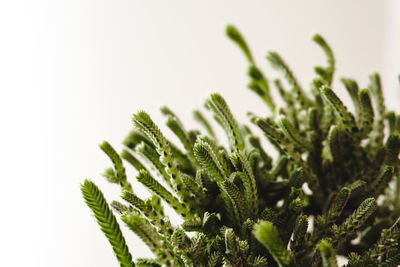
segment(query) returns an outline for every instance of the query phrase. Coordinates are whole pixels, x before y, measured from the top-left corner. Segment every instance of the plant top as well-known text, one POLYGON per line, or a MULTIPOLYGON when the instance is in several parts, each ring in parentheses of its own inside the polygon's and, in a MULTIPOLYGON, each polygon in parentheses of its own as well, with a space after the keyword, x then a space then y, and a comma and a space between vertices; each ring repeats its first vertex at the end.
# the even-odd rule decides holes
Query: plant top
POLYGON ((316 76, 308 88, 303 88, 288 65, 277 52, 268 52, 266 59, 283 77, 270 82, 256 63, 244 38, 236 28, 229 25, 226 30, 228 36, 243 52, 248 62, 249 88, 263 100, 270 111, 266 114, 256 115, 249 112, 250 122, 259 128, 262 138, 245 124, 237 122, 223 97, 216 93, 210 95, 205 102, 205 107, 225 132, 229 147, 221 146, 211 125, 200 110, 193 111, 194 117, 205 130, 186 129, 178 117, 167 107, 160 108, 166 119, 166 125, 179 139, 182 149, 169 140, 145 111, 139 111, 132 116, 134 129, 124 141, 125 148, 120 154, 106 141, 99 146, 111 160, 113 166, 105 170, 104 176, 109 182, 120 185, 122 202, 114 201, 109 205, 93 181, 85 180, 81 187, 83 197, 108 240, 121 266, 244 266, 248 267, 277 266, 337 266, 336 254, 348 257, 347 267, 364 266, 397 266, 400 262, 400 222, 400 115, 386 109, 379 74, 371 74, 368 86, 360 88, 355 80, 348 78, 339 79, 350 95, 354 106, 354 113, 350 112, 332 88, 335 69, 335 61, 332 50, 320 34, 311 38, 326 53, 327 65, 314 67, 316 76), (139 236, 154 254, 154 259, 139 258, 134 263, 115 216, 119 217, 126 227, 139 236), (137 170, 136 179, 152 192, 151 198, 141 199, 136 195, 125 172, 125 164, 137 170), (181 225, 172 225, 164 210, 167 204, 185 220, 181 225), (271 90, 277 90, 285 104, 280 108, 271 96, 271 90), (261 144, 267 140, 277 152, 275 157, 261 144))

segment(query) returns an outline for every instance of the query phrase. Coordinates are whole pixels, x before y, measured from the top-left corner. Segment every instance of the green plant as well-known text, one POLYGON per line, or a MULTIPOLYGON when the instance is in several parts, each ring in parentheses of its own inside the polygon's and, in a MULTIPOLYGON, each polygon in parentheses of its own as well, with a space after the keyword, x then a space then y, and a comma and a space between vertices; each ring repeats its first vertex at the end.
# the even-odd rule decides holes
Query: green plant
POLYGON ((347 78, 340 79, 353 100, 355 113, 350 112, 331 88, 335 67, 333 52, 321 36, 316 35, 312 38, 324 51, 328 58, 327 67, 315 66, 316 77, 307 92, 301 87, 290 68, 276 52, 268 52, 267 59, 283 76, 290 91, 286 89, 280 79, 272 81, 285 103, 280 109, 270 94, 271 84, 256 64, 248 47, 241 34, 232 26, 227 26, 227 34, 243 51, 248 61, 249 88, 262 98, 271 111, 269 116, 259 116, 249 113, 250 121, 259 128, 277 151, 275 159, 263 147, 260 140, 247 125, 237 123, 224 99, 218 94, 211 94, 205 105, 225 132, 229 142, 228 148, 219 145, 214 131, 200 111, 194 111, 194 118, 203 125, 208 136, 197 130, 186 130, 176 115, 165 106, 161 110, 167 119, 167 125, 184 146, 184 152, 167 139, 147 113, 140 111, 133 115, 134 129, 124 141, 126 148, 119 155, 107 141, 99 145, 112 161, 114 167, 106 169, 104 176, 109 182, 121 185, 123 203, 115 201, 110 204, 126 226, 139 236, 154 253, 156 259, 139 259, 133 262, 117 222, 96 185, 86 179, 82 186, 82 192, 85 200, 112 246, 121 266, 337 266, 336 255, 345 255, 349 260, 346 266, 395 266, 400 263, 400 222, 400 115, 386 111, 379 74, 371 74, 368 88, 360 90, 355 80, 347 78), (136 196, 127 178, 122 159, 138 171, 136 179, 151 191, 152 197, 143 200, 136 196), (163 209, 165 203, 171 206, 185 221, 177 226, 171 224, 163 209), (141 162, 146 162, 148 169, 141 162))

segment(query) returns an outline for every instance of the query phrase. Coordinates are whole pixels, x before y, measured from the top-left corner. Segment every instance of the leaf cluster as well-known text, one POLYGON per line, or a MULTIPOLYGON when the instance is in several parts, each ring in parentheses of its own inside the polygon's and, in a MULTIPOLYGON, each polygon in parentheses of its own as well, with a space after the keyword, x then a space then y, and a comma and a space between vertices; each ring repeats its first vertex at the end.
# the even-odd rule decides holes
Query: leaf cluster
POLYGON ((244 53, 248 62, 249 88, 262 98, 270 112, 268 116, 248 113, 253 129, 236 121, 227 103, 221 95, 213 92, 206 101, 205 107, 224 131, 229 144, 226 148, 218 142, 214 129, 200 110, 194 111, 194 117, 206 131, 187 129, 177 116, 166 106, 160 110, 166 117, 166 125, 182 144, 177 145, 170 141, 146 112, 140 111, 132 116, 134 128, 124 141, 125 148, 120 154, 106 141, 100 145, 113 164, 103 172, 107 181, 120 185, 122 202, 113 201, 110 205, 129 229, 141 238, 154 254, 154 259, 140 258, 133 262, 117 222, 101 192, 93 182, 86 180, 82 185, 82 194, 99 225, 111 244, 121 266, 288 266, 337 266, 336 255, 343 255, 349 259, 347 266, 395 266, 400 263, 400 222, 400 115, 386 110, 379 74, 370 75, 370 84, 361 90, 356 81, 349 78, 340 79, 353 101, 354 113, 345 105, 332 88, 335 69, 334 55, 326 41, 319 34, 312 37, 327 56, 327 65, 315 67, 316 77, 307 88, 303 88, 288 65, 277 52, 268 52, 266 59, 283 77, 271 83, 258 67, 244 38, 234 26, 227 26, 227 34, 244 53), (137 170, 136 179, 152 193, 149 199, 141 199, 135 194, 125 172, 125 163, 137 170), (168 205, 185 220, 181 225, 173 225, 164 211, 164 205, 168 205), (279 106, 269 93, 273 87, 279 92, 284 104, 279 106), (263 138, 252 132, 257 127, 263 138), (268 141, 272 146, 267 150, 264 141, 268 141))

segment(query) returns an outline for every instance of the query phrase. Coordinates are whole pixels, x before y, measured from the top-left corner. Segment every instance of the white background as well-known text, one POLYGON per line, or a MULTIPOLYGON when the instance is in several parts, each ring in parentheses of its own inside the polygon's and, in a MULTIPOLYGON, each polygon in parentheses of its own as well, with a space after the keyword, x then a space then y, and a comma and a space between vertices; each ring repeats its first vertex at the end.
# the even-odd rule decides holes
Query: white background
MULTIPOLYGON (((190 110, 200 107, 209 93, 215 91, 224 95, 238 120, 245 122, 245 111, 252 110, 259 114, 268 112, 261 101, 245 88, 247 82, 245 58, 225 36, 224 28, 227 23, 235 24, 246 37, 260 66, 264 68, 269 77, 275 77, 264 58, 267 50, 277 50, 286 60, 306 87, 313 76, 312 66, 326 63, 323 53, 310 39, 313 33, 320 32, 333 47, 337 60, 338 76, 355 77, 365 87, 368 75, 376 70, 382 73, 388 106, 399 110, 400 94, 397 77, 400 72, 400 1, 336 1, 189 1, 42 1, 0 1, 0 113, 1 119, 0 142, 1 171, 0 266, 117 266, 112 250, 82 201, 79 186, 84 178, 90 178, 98 184, 109 200, 118 199, 118 188, 105 182, 99 174, 111 163, 96 145, 107 139, 120 151, 123 138, 131 127, 131 114, 140 109, 148 111, 161 126, 164 122, 157 107, 166 104, 179 114, 187 127, 194 127, 190 110)), ((151 255, 142 243, 129 232, 125 231, 133 257, 151 255)), ((145 191, 135 183, 135 192, 144 197, 145 191)), ((342 95, 344 89, 337 83, 334 89, 342 95)))

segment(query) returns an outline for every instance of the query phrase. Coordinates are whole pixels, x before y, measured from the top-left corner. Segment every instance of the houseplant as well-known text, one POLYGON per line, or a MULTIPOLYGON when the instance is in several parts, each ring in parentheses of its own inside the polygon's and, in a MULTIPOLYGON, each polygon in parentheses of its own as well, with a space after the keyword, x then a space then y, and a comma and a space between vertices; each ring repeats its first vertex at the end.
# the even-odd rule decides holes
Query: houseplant
POLYGON ((348 258, 347 266, 395 266, 400 263, 400 222, 400 115, 386 111, 379 74, 372 74, 367 88, 360 90, 356 81, 348 78, 340 79, 352 98, 355 112, 351 114, 331 88, 335 69, 335 60, 331 49, 321 36, 315 35, 313 39, 327 55, 327 65, 315 67, 316 76, 307 93, 300 85, 289 67, 277 53, 269 52, 266 60, 283 75, 286 85, 279 79, 270 83, 256 64, 241 34, 232 26, 227 26, 227 34, 242 50, 248 61, 249 88, 261 97, 270 110, 270 116, 248 114, 251 122, 258 127, 275 149, 278 156, 274 157, 261 144, 262 139, 255 135, 249 127, 236 121, 223 97, 215 93, 206 100, 205 106, 226 133, 230 147, 224 147, 219 144, 212 128, 200 111, 195 111, 194 116, 205 129, 206 135, 198 130, 186 130, 177 116, 167 106, 160 109, 167 119, 167 125, 183 145, 184 152, 168 140, 146 112, 140 111, 132 116, 135 128, 124 141, 126 148, 119 155, 107 141, 99 146, 112 161, 113 167, 105 170, 104 175, 109 182, 121 185, 123 202, 114 201, 109 205, 98 187, 91 180, 85 180, 81 186, 83 197, 110 243, 121 266, 337 266, 336 255, 342 255, 348 258), (150 247, 155 259, 137 259, 134 263, 116 219, 116 215, 150 247), (137 179, 151 191, 152 197, 143 200, 136 196, 127 178, 123 161, 137 170, 137 179), (165 204, 171 206, 185 221, 180 225, 172 225, 162 209, 165 204), (272 85, 277 89, 285 104, 280 109, 270 94, 272 85))

